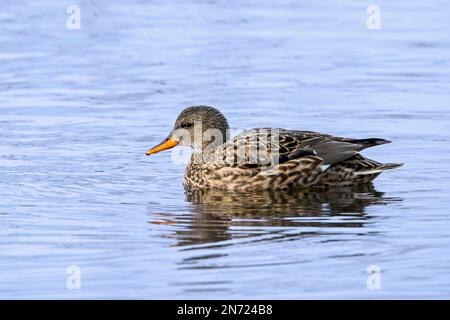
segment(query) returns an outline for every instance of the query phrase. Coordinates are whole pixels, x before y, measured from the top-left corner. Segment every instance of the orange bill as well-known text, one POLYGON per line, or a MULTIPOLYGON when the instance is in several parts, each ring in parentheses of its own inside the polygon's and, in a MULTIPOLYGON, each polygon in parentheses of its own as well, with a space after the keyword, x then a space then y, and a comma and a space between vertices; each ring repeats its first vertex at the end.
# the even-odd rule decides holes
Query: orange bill
POLYGON ((175 140, 170 138, 167 138, 161 143, 154 147, 150 149, 146 152, 146 155, 151 155, 174 147, 179 143, 175 140))

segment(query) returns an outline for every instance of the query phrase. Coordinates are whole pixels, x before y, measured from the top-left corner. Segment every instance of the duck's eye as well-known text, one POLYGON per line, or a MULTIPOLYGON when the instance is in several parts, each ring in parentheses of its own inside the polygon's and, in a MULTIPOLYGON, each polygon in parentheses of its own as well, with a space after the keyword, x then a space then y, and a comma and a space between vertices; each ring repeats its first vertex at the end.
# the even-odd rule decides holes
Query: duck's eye
POLYGON ((182 123, 181 126, 181 128, 189 128, 194 124, 190 123, 182 123))

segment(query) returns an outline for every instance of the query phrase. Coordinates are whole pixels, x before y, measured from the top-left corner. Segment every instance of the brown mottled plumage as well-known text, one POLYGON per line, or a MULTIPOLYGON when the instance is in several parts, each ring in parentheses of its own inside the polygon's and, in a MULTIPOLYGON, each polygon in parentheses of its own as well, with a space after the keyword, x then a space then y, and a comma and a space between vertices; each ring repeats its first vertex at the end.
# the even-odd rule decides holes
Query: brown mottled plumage
POLYGON ((403 164, 383 164, 364 157, 358 152, 366 148, 391 142, 380 138, 356 139, 340 137, 309 131, 301 131, 276 128, 262 128, 245 131, 229 140, 229 128, 227 120, 217 109, 206 106, 195 106, 184 109, 177 119, 174 127, 168 138, 147 152, 147 156, 178 145, 192 146, 194 151, 184 177, 184 186, 189 189, 228 189, 245 191, 252 190, 282 189, 316 187, 345 186, 367 183, 376 178, 382 171, 398 167, 403 164))

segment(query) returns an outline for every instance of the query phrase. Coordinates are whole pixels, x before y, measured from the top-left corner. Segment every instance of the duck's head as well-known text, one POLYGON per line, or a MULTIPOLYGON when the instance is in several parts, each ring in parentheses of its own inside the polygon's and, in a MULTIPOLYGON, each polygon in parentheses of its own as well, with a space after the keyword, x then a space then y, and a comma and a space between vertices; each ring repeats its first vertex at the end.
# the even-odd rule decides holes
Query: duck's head
POLYGON ((185 109, 181 112, 176 120, 173 128, 168 137, 159 144, 147 151, 146 155, 154 154, 174 147, 178 145, 186 146, 190 146, 194 148, 194 152, 201 152, 210 148, 214 148, 224 143, 229 137, 229 126, 227 121, 220 111, 210 106, 193 106, 185 109))

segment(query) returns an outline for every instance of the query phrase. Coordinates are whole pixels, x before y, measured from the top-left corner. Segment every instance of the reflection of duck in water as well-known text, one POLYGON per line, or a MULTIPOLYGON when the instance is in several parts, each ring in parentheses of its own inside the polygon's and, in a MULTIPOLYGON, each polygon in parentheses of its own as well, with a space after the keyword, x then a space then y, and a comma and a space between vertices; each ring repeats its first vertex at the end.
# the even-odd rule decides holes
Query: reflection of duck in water
POLYGON ((383 164, 363 157, 359 152, 364 149, 391 142, 380 138, 356 139, 333 136, 316 132, 279 129, 254 129, 244 132, 232 139, 228 139, 229 126, 225 117, 215 108, 204 106, 189 107, 181 112, 169 137, 146 153, 150 155, 180 145, 195 147, 184 178, 185 187, 192 189, 225 189, 245 191, 256 190, 302 188, 314 186, 348 186, 370 182, 385 170, 398 167, 402 164, 383 164))
POLYGON ((382 192, 376 191, 372 184, 366 184, 357 186, 336 188, 318 192, 303 190, 274 191, 268 190, 257 192, 235 192, 216 190, 190 190, 186 191, 187 200, 195 205, 195 212, 203 214, 215 214, 241 217, 244 216, 279 215, 284 216, 319 216, 323 214, 360 213, 364 213, 365 208, 371 205, 387 203, 390 199, 384 198, 382 192))
POLYGON ((192 216, 187 215, 177 216, 170 214, 159 214, 159 219, 163 218, 170 225, 178 225, 182 227, 175 232, 176 236, 179 240, 178 245, 203 244, 250 236, 270 234, 277 238, 286 236, 279 227, 292 227, 296 236, 306 236, 319 233, 315 231, 311 231, 310 228, 362 228, 367 217, 364 209, 370 206, 389 203, 401 199, 388 198, 381 192, 375 190, 372 184, 361 185, 361 186, 331 189, 320 192, 311 192, 298 190, 286 191, 237 192, 218 190, 206 190, 186 191, 186 198, 192 205, 192 216), (234 233, 230 227, 246 227, 234 233))

